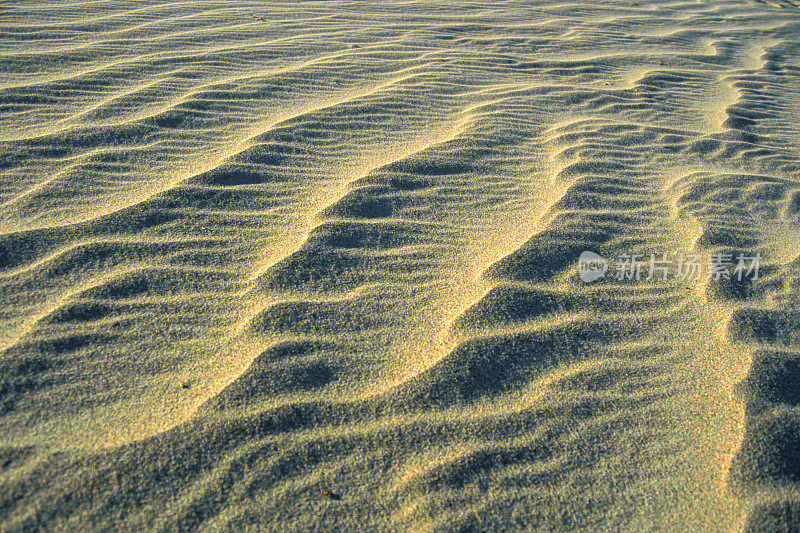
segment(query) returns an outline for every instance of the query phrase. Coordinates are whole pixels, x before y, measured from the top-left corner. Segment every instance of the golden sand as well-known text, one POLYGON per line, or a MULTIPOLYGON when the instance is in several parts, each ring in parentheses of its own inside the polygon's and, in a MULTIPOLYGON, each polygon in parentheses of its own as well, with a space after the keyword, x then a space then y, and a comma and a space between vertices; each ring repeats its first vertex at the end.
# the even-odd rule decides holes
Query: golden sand
POLYGON ((800 527, 800 10, 795 1, 459 2, 34 1, 0 2, 0 303, 0 530, 171 530, 176 529, 304 531, 792 531, 800 527), (578 259, 585 250, 613 262, 620 254, 760 257, 759 276, 724 277, 580 280, 578 259))

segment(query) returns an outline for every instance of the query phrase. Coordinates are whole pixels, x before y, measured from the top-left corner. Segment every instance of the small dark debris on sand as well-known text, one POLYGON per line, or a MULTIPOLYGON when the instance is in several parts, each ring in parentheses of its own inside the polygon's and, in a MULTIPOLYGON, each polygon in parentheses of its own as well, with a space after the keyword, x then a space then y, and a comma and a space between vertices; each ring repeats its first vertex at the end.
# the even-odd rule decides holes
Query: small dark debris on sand
POLYGON ((322 493, 323 497, 324 497, 331 500, 335 500, 337 501, 342 499, 340 494, 338 494, 328 490, 324 490, 322 493))

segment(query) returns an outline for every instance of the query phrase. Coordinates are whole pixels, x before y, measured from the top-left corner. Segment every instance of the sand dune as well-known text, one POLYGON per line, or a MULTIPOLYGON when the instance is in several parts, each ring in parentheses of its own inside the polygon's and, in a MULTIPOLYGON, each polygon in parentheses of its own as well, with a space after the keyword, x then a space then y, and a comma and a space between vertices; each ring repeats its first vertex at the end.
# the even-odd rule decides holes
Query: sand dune
POLYGON ((646 531, 792 531, 800 525, 800 7, 795 1, 501 2, 299 2, 122 0, 53 2, 0 2, 0 470, 0 530, 195 529, 302 531, 646 531), (747 272, 679 277, 670 272, 586 281, 579 277, 579 257, 588 250, 613 264, 623 254, 665 257, 751 259, 747 272))

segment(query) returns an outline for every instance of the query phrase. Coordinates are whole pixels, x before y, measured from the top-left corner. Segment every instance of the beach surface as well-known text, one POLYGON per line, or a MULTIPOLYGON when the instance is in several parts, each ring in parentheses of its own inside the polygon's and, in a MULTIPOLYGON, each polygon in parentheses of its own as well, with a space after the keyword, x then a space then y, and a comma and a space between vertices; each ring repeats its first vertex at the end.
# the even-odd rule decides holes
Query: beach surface
POLYGON ((64 1, 0 1, 0 531, 47 530, 490 531, 800 531, 800 8, 795 1, 724 0, 608 2, 550 1, 64 1))

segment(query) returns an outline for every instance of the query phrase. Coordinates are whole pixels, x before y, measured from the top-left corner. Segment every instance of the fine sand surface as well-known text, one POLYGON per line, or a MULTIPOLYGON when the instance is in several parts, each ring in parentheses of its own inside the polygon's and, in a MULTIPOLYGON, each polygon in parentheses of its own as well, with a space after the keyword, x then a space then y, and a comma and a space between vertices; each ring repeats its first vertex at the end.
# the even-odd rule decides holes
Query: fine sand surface
POLYGON ((120 530, 423 531, 800 531, 800 6, 790 0, 581 1, 321 1, 1 0, 0 13, 0 530, 120 530), (585 249, 610 259, 622 253, 762 255, 758 279, 578 279, 578 258, 585 249))

